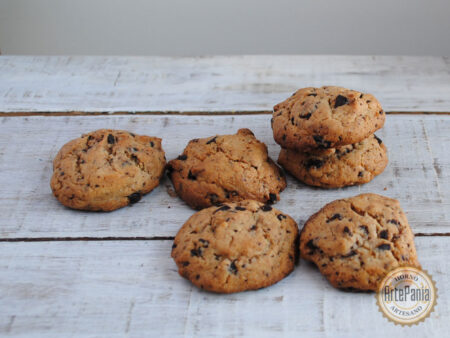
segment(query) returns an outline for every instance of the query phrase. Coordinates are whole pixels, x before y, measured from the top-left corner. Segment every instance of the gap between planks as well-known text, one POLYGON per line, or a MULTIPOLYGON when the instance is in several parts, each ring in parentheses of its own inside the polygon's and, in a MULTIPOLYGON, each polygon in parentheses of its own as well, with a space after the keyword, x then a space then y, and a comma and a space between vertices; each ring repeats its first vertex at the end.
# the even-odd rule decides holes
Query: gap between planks
MULTIPOLYGON (((114 237, 110 236, 108 237, 48 237, 26 238, 0 238, 0 242, 50 242, 69 241, 73 242, 82 241, 173 241, 175 237, 173 236, 157 236, 147 237, 143 236, 133 237, 114 237)), ((414 237, 450 237, 450 233, 417 233, 414 237)))
MULTIPOLYGON (((272 111, 267 111, 263 110, 259 111, 212 111, 211 112, 205 111, 140 111, 132 112, 134 111, 111 112, 103 111, 105 112, 87 112, 79 111, 57 112, 48 112, 44 111, 40 112, 0 112, 0 117, 13 117, 36 116, 88 116, 121 115, 166 115, 199 116, 208 116, 245 115, 267 115, 272 114, 272 111)), ((387 111, 386 114, 393 115, 450 115, 450 111, 431 112, 423 111, 387 111)))

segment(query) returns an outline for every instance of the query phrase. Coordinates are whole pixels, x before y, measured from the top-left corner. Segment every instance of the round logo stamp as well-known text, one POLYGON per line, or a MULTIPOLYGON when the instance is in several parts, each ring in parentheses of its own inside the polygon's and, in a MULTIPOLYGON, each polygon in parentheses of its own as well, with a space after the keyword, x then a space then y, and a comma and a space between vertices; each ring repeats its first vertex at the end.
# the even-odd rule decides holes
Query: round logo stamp
POLYGON ((428 317, 433 310, 437 299, 437 290, 435 284, 430 275, 423 271, 412 267, 400 267, 388 273, 380 284, 376 297, 379 308, 383 315, 389 320, 401 325, 411 325, 416 324, 428 317))

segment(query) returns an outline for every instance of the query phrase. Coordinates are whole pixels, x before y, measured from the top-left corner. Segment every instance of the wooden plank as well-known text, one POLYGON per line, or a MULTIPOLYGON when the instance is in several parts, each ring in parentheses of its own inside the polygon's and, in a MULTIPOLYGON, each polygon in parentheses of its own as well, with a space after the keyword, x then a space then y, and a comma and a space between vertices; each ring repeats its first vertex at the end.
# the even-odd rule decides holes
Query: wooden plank
MULTIPOLYGON (((85 132, 101 128, 123 129, 145 134, 161 136, 168 160, 178 156, 190 139, 225 133, 235 133, 240 127, 250 127, 260 139, 268 145, 270 156, 276 159, 280 148, 274 142, 270 126, 270 116, 264 115, 246 116, 122 116, 43 117, 0 117, 2 132, 0 136, 0 184, 2 191, 0 198, 0 238, 81 237, 96 237, 173 236, 193 211, 178 198, 170 196, 171 183, 166 177, 157 189, 136 204, 110 213, 94 213, 75 211, 62 207, 52 195, 49 185, 52 169, 52 159, 63 144, 85 132)), ((388 115, 386 126, 377 133, 385 142, 389 150, 390 163, 384 173, 368 184, 361 186, 327 190, 307 187, 288 176, 288 187, 281 195, 281 200, 276 207, 292 216, 302 225, 307 218, 325 204, 333 200, 368 192, 378 193, 399 199, 409 218, 413 230, 417 233, 450 233, 450 159, 447 148, 450 143, 450 116, 430 115, 388 115)))
POLYGON ((309 86, 338 85, 372 93, 378 97, 386 111, 450 112, 450 60, 444 57, 366 56, 223 56, 188 58, 158 57, 138 57, 34 56, 0 56, 0 112, 147 112, 211 112, 266 111, 301 87, 309 86))
POLYGON ((331 287, 314 266, 302 261, 292 274, 274 286, 256 291, 227 295, 218 295, 198 290, 178 275, 176 267, 170 256, 172 241, 76 241, 25 243, 0 243, 0 336, 43 336, 47 337, 86 336, 120 337, 125 336, 189 336, 193 337, 240 336, 297 336, 302 333, 311 336, 368 336, 375 332, 380 336, 402 335, 406 333, 408 337, 445 336, 450 329, 450 292, 445 286, 450 285, 450 261, 442 258, 450 255, 449 237, 422 237, 416 239, 420 260, 424 268, 433 276, 438 288, 438 304, 430 318, 420 325, 409 328, 402 328, 387 321, 378 311, 374 294, 342 292, 331 287))

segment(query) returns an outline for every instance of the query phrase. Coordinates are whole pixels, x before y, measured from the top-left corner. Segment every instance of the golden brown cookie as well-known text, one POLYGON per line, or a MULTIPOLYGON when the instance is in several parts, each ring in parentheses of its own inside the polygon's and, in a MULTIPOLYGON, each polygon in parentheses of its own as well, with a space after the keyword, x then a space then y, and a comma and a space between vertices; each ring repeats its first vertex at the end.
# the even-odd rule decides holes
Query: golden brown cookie
POLYGON ((229 203, 204 209, 194 214, 183 226, 176 235, 172 249, 172 256, 178 266, 180 275, 186 278, 199 287, 206 290, 221 293, 229 293, 262 288, 273 284, 279 281, 289 274, 294 268, 296 258, 298 231, 297 225, 293 219, 268 205, 249 200, 245 200, 237 203, 229 203))
POLYGON ((256 139, 253 133, 247 129, 241 129, 234 135, 221 135, 200 139, 191 140, 178 158, 170 161, 168 166, 169 174, 178 195, 193 208, 199 209, 220 203, 248 199, 272 203, 279 200, 279 194, 286 186, 286 180, 281 170, 268 156, 266 145, 256 139))
POLYGON ((367 183, 384 170, 388 162, 387 150, 381 140, 373 135, 356 144, 323 150, 317 150, 309 152, 302 152, 286 149, 282 149, 279 156, 278 163, 287 171, 301 181, 309 185, 327 188, 334 188, 367 183))
POLYGON ((136 135, 126 131, 101 129, 84 135, 67 143, 61 149, 53 161, 53 175, 51 181, 51 188, 56 198, 64 205, 74 209, 98 211, 111 211, 124 206, 138 202, 143 194, 150 192, 158 185, 165 168, 165 157, 160 138, 136 135))
POLYGON ((311 87, 300 89, 289 98, 274 107, 272 126, 275 141, 284 148, 301 151, 332 148, 359 142, 366 138, 384 125, 385 114, 378 100, 372 94, 364 94, 360 92, 339 87, 329 86, 318 88, 311 87))
POLYGON ((350 198, 337 200, 326 205, 307 221, 300 234, 300 253, 302 258, 315 263, 321 272, 330 282, 334 287, 361 290, 377 290, 378 285, 387 273, 400 266, 410 266, 420 268, 414 243, 414 236, 404 213, 397 200, 374 194, 363 194, 350 198))

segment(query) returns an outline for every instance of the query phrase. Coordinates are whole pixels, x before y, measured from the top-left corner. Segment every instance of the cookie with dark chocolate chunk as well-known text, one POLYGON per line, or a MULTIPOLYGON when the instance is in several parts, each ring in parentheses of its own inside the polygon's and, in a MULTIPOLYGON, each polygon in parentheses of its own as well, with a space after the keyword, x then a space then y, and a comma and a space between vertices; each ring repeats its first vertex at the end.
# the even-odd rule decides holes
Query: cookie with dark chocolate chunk
POLYGON ((64 205, 74 209, 98 211, 111 211, 124 206, 137 203, 143 195, 154 189, 159 183, 164 171, 166 161, 160 138, 133 134, 126 131, 101 129, 84 135, 67 143, 61 149, 53 161, 53 175, 50 183, 54 196, 64 205))
POLYGON ((324 150, 318 150, 307 152, 300 152, 288 149, 282 149, 279 155, 278 162, 284 169, 298 179, 306 184, 326 188, 335 188, 366 183, 370 181, 384 170, 388 162, 387 150, 384 144, 376 136, 372 135, 360 142, 355 144, 324 150))
POLYGON ((386 274, 397 267, 408 266, 420 268, 414 243, 414 236, 407 219, 397 200, 374 194, 363 194, 350 198, 337 200, 328 204, 309 218, 302 230, 300 236, 300 253, 302 258, 315 263, 321 272, 333 286, 338 288, 370 291, 376 291, 379 284, 386 274))
POLYGON ((229 293, 262 288, 274 284, 288 275, 294 268, 298 250, 298 230, 296 222, 290 217, 271 207, 257 201, 246 200, 235 203, 227 203, 221 206, 214 206, 201 210, 188 219, 176 235, 172 249, 172 256, 179 269, 179 274, 187 279, 200 288, 210 291, 221 293, 229 293))
POLYGON ((218 135, 190 141, 181 155, 169 162, 171 180, 177 193, 187 204, 196 209, 200 209, 225 202, 238 201, 246 199, 251 199, 266 203, 274 203, 280 199, 280 193, 286 186, 286 181, 281 170, 268 155, 266 144, 259 141, 249 129, 240 129, 235 135, 218 135))
POLYGON ((384 126, 385 114, 378 100, 372 94, 365 94, 357 91, 335 86, 327 86, 319 88, 308 87, 298 90, 289 98, 274 107, 272 122, 272 127, 275 141, 284 148, 300 151, 307 151, 313 149, 327 149, 360 142, 384 126))

